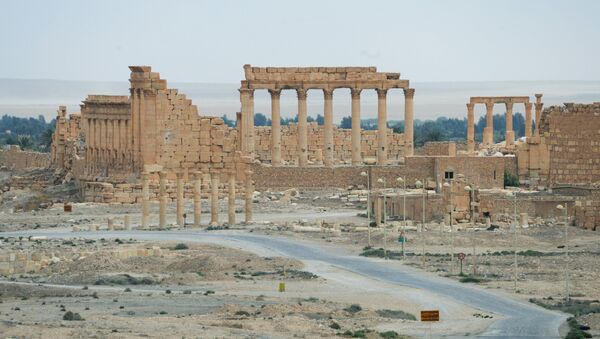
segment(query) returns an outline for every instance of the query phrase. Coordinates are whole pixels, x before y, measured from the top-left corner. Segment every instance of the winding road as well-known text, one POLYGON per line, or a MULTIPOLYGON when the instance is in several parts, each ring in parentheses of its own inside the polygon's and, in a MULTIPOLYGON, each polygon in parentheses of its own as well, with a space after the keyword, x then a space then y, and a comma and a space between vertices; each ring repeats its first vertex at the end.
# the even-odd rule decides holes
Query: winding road
POLYGON ((544 309, 540 307, 513 299, 501 293, 484 289, 478 286, 462 284, 450 279, 432 275, 398 263, 350 255, 344 250, 333 245, 324 246, 315 242, 301 241, 274 235, 262 235, 236 231, 208 232, 195 230, 82 232, 73 233, 65 230, 38 230, 34 231, 2 232, 2 236, 45 236, 49 238, 71 238, 75 237, 92 238, 131 238, 140 240, 163 241, 179 241, 213 243, 228 246, 242 245, 245 249, 260 254, 275 253, 307 262, 319 262, 385 282, 402 286, 408 286, 482 310, 500 315, 499 319, 476 337, 484 338, 559 338, 559 328, 565 321, 568 315, 544 309))

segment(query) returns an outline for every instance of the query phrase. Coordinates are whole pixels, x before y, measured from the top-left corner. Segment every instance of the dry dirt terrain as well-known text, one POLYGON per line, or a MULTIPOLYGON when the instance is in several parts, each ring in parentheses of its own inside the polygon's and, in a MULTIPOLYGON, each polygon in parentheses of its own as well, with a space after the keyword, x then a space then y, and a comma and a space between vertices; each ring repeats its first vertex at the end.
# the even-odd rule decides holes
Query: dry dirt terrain
MULTIPOLYGON (((1 284, 0 331, 8 337, 168 337, 176 336, 229 337, 314 337, 349 336, 368 337, 427 336, 427 329, 417 321, 419 308, 394 295, 383 292, 384 288, 364 293, 361 286, 353 287, 310 274, 302 262, 275 256, 262 256, 222 246, 135 241, 130 239, 68 240, 2 238, 2 251, 33 250, 51 253, 58 259, 38 272, 6 276, 1 284), (125 247, 161 248, 160 256, 117 258, 110 254, 125 247), (286 292, 277 292, 281 281, 286 283, 286 292), (74 315, 85 320, 63 320, 74 315)), ((570 296, 576 301, 564 306, 564 226, 551 224, 518 229, 516 241, 518 276, 516 293, 514 285, 513 233, 504 226, 490 231, 480 224, 475 232, 461 224, 454 233, 436 223, 428 224, 423 236, 413 228, 394 221, 385 232, 380 228, 371 227, 371 247, 368 242, 368 232, 354 227, 366 225, 361 204, 342 203, 329 198, 340 193, 336 192, 300 192, 288 201, 282 201, 283 194, 261 194, 256 199, 255 223, 230 228, 257 233, 282 235, 294 239, 308 239, 330 246, 335 245, 354 254, 384 258, 384 244, 389 259, 437 274, 507 292, 519 299, 577 314, 577 322, 591 327, 589 333, 599 335, 600 266, 596 263, 600 248, 599 233, 569 227, 569 272, 570 296), (466 253, 461 277, 458 259, 451 265, 450 254, 452 242, 456 253, 466 253), (405 257, 398 239, 401 230, 406 234, 405 257), (477 275, 473 275, 473 244, 475 244, 477 275)), ((16 211, 6 204, 1 210, 0 231, 73 227, 85 229, 92 224, 105 229, 107 217, 115 217, 117 225, 125 214, 130 215, 134 226, 140 222, 139 206, 75 203, 71 214, 63 212, 61 203, 25 211, 16 211)), ((465 308, 457 321, 471 333, 477 333, 489 324, 493 316, 465 308)), ((25 193, 11 192, 11 202, 27 198, 25 193)), ((153 221, 157 215, 157 205, 152 205, 153 221)), ((170 206, 169 218, 174 218, 174 206, 170 206)))

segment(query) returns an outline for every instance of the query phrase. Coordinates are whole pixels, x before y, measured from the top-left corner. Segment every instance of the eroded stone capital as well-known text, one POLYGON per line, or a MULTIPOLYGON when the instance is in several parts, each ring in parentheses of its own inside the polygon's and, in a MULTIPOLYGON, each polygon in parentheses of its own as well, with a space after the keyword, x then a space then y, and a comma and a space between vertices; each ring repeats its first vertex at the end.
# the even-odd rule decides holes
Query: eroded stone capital
POLYGON ((512 111, 513 109, 513 103, 511 102, 506 102, 505 104, 507 112, 508 111, 512 111))
POLYGON ((472 112, 474 108, 475 104, 473 103, 468 103, 466 104, 468 112, 472 112))
POLYGON ((407 88, 409 89, 404 89, 404 92, 405 98, 410 99, 412 99, 414 97, 415 89, 413 88, 407 88))
POLYGON ((525 108, 527 111, 531 111, 532 107, 532 103, 525 103, 525 108))
POLYGON ((323 89, 324 97, 325 100, 332 100, 333 96, 333 89, 323 89))
POLYGON ((485 103, 487 112, 492 112, 493 114, 493 111, 494 103, 492 102, 487 102, 485 103))
POLYGON ((281 89, 270 89, 268 90, 271 95, 271 98, 274 99, 280 99, 281 91, 281 89))
POLYGON ((296 89, 297 93, 297 96, 298 100, 306 100, 307 98, 307 90, 302 88, 298 88, 300 89, 296 89))
POLYGON ((362 90, 363 89, 353 88, 351 90, 351 95, 352 99, 360 99, 360 94, 362 90))
POLYGON ((377 94, 379 99, 385 99, 387 95, 387 89, 376 89, 377 94))

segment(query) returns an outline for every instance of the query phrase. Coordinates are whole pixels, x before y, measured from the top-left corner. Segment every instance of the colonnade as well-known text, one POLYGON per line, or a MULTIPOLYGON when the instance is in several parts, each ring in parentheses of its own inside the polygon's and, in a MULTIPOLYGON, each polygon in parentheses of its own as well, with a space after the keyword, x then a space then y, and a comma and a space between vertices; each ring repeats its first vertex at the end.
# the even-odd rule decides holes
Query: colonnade
POLYGON ((110 166, 120 167, 129 164, 131 148, 130 143, 130 132, 129 119, 111 118, 86 118, 85 121, 87 131, 86 136, 86 167, 89 171, 93 171, 101 166, 104 168, 110 166))
MULTIPOLYGON (((488 146, 494 144, 493 135, 494 128, 493 125, 493 111, 495 103, 504 103, 506 108, 506 123, 505 140, 506 146, 514 145, 515 139, 515 134, 513 128, 513 105, 516 103, 523 103, 525 108, 525 137, 529 140, 532 136, 532 108, 533 104, 529 102, 529 97, 472 97, 470 102, 466 104, 467 108, 467 145, 469 153, 473 153, 475 149, 474 137, 475 133, 474 105, 480 103, 485 104, 486 108, 486 126, 483 132, 483 145, 488 146)), ((541 102, 542 94, 535 94, 536 99, 535 108, 535 122, 536 120, 534 135, 539 137, 540 133, 540 125, 543 103, 541 102)))
MULTIPOLYGON (((216 226, 220 225, 219 218, 219 192, 220 172, 210 172, 210 226, 216 226)), ((193 223, 194 227, 201 227, 202 203, 202 183, 203 173, 199 171, 195 171, 192 176, 193 184, 193 223)), ((176 176, 176 225, 179 227, 185 227, 185 183, 183 171, 177 171, 176 176)), ((163 171, 158 172, 159 178, 159 191, 158 195, 159 205, 159 221, 158 228, 163 229, 167 227, 167 219, 166 221, 168 199, 167 186, 167 173, 163 171)), ((142 210, 141 229, 150 229, 149 221, 150 209, 150 173, 144 171, 141 176, 142 182, 142 210)), ((236 221, 235 205, 236 193, 236 176, 234 171, 227 173, 228 177, 228 225, 235 225, 236 221)), ((249 224, 252 220, 252 202, 254 187, 251 177, 253 173, 250 171, 246 171, 245 190, 244 194, 245 206, 245 222, 249 224)))
MULTIPOLYGON (((240 88, 240 96, 242 107, 241 145, 243 153, 250 154, 254 152, 254 89, 240 88)), ((298 103, 297 148, 298 166, 304 166, 308 165, 307 106, 307 96, 308 88, 296 88, 298 103)), ((326 166, 333 166, 334 161, 333 114, 333 93, 336 88, 309 88, 324 91, 324 121, 323 132, 324 148, 323 161, 326 166)), ((388 156, 387 127, 387 88, 376 88, 378 99, 377 163, 382 165, 387 163, 388 156)), ((364 88, 351 88, 351 110, 352 122, 351 141, 352 165, 362 165, 361 145, 360 106, 360 94, 364 88)), ((281 153, 280 97, 282 89, 268 89, 271 96, 272 144, 271 157, 273 166, 282 166, 281 153)), ((403 89, 405 100, 405 129, 404 133, 405 141, 404 156, 412 156, 414 152, 413 140, 414 108, 413 101, 414 89, 410 88, 403 89)))

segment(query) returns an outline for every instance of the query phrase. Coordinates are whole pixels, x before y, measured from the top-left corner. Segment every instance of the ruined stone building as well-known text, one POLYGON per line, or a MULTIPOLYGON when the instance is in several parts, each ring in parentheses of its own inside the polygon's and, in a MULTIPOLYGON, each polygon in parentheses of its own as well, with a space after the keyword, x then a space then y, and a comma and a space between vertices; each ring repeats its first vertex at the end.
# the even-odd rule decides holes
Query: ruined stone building
MULTIPOLYGON (((53 166, 69 170, 81 184, 87 200, 103 202, 140 202, 142 195, 141 173, 150 173, 149 196, 158 197, 158 173, 163 172, 168 182, 165 190, 171 199, 175 200, 176 178, 185 178, 185 197, 193 197, 191 181, 195 173, 204 174, 203 189, 213 184, 213 178, 225 183, 232 174, 239 183, 246 179, 246 173, 254 173, 252 180, 258 190, 267 189, 345 187, 362 182, 361 172, 368 170, 371 178, 384 178, 390 187, 399 187, 395 179, 401 175, 411 187, 417 179, 425 182, 427 187, 442 193, 442 185, 460 175, 464 182, 482 188, 503 188, 505 172, 518 176, 522 184, 534 188, 549 188, 567 185, 590 185, 600 182, 600 105, 564 104, 543 109, 542 94, 535 94, 535 103, 527 96, 505 97, 472 97, 467 105, 468 130, 465 149, 452 142, 430 143, 415 153, 413 143, 414 91, 399 73, 378 72, 375 67, 253 67, 245 64, 240 89, 240 111, 235 129, 226 126, 221 118, 203 115, 185 95, 167 87, 167 82, 148 66, 131 66, 130 93, 126 96, 89 95, 81 104, 81 114, 67 118, 63 106, 59 110, 51 157, 53 166), (402 90, 405 96, 405 134, 396 134, 387 127, 387 93, 391 90, 402 90), (349 88, 351 92, 352 129, 334 127, 332 97, 338 88, 349 88), (378 93, 378 130, 364 132, 360 127, 360 93, 372 89, 378 93), (255 90, 269 90, 271 97, 271 117, 273 124, 269 127, 254 127, 254 97, 255 90), (280 95, 282 90, 294 90, 298 98, 298 124, 280 126, 280 95), (307 91, 321 91, 324 96, 324 126, 307 122, 307 91), (507 119, 505 144, 493 144, 493 108, 495 104, 505 104, 507 119), (512 128, 512 111, 515 104, 524 106, 526 114, 526 141, 516 140, 512 128), (473 112, 475 104, 485 104, 487 125, 481 145, 475 145, 473 112), (509 156, 483 156, 487 149, 488 155, 498 151, 509 156), (81 148, 73 147, 73 140, 80 140, 81 148)), ((600 224, 600 209, 591 205, 583 213, 588 226, 600 224)), ((246 188, 238 185, 241 192, 246 188)))

